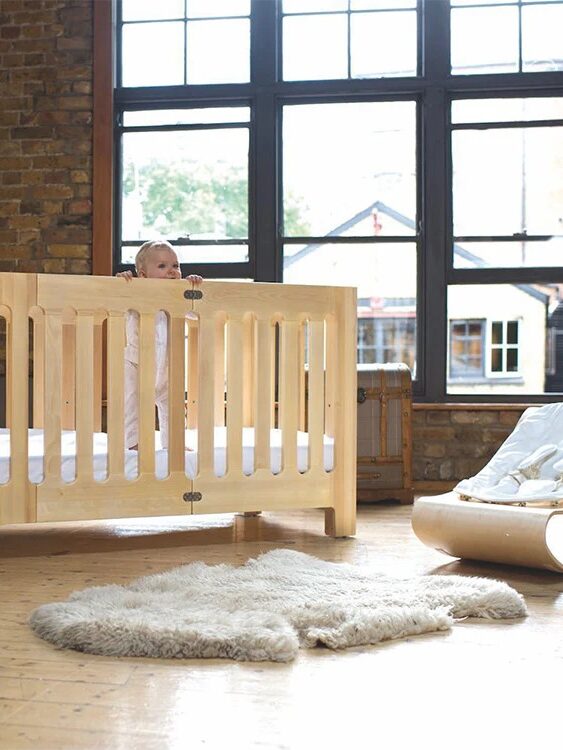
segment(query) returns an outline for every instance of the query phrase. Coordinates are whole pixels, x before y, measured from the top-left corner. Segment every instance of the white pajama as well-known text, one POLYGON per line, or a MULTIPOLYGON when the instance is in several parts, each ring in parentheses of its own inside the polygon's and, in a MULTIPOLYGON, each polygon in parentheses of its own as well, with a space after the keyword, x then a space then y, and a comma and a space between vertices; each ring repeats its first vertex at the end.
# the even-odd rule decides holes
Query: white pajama
MULTIPOLYGON (((138 402, 139 398, 138 383, 139 341, 139 314, 131 310, 126 317, 125 377, 125 447, 129 448, 138 445, 138 402)), ((163 448, 168 448, 168 325, 167 316, 162 310, 155 315, 155 402, 157 406, 161 439, 163 448)))

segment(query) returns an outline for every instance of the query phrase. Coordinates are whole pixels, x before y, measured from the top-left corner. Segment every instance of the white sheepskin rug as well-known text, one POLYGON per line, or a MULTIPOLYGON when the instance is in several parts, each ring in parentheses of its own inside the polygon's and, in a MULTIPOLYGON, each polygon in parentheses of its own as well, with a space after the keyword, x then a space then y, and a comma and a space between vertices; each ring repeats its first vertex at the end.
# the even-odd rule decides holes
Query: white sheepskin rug
POLYGON ((285 662, 295 658, 299 648, 311 648, 321 644, 334 650, 450 628, 455 619, 469 617, 492 618, 516 618, 526 615, 526 606, 520 594, 502 582, 475 577, 449 576, 425 576, 402 581, 345 563, 331 563, 293 550, 279 549, 264 554, 238 567, 224 564, 210 565, 198 561, 163 573, 137 579, 127 586, 110 585, 74 592, 66 602, 42 605, 31 614, 30 625, 38 636, 58 646, 101 655, 173 658, 225 658, 254 661, 267 660, 285 662))

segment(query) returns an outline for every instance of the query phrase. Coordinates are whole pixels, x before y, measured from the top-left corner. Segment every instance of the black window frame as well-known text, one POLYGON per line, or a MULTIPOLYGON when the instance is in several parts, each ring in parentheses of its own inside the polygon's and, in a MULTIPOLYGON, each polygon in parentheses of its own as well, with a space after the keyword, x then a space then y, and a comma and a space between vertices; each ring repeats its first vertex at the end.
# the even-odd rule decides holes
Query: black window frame
MULTIPOLYGON (((563 267, 489 268, 454 268, 452 219, 451 102, 458 98, 563 96, 563 71, 454 75, 450 71, 450 0, 417 0, 418 76, 310 81, 282 81, 281 0, 251 1, 251 83, 124 88, 120 84, 120 0, 116 0, 116 68, 114 150, 115 171, 113 272, 131 267, 120 263, 120 151, 121 117, 124 110, 194 107, 251 106, 249 176, 249 258, 247 263, 211 264, 190 264, 190 271, 211 278, 251 278, 257 281, 280 282, 283 278, 283 245, 301 238, 284 238, 282 231, 281 117, 283 105, 295 103, 399 100, 410 99, 417 102, 417 212, 415 240, 418 254, 416 327, 417 335, 417 376, 412 390, 418 402, 496 402, 501 403, 522 402, 522 395, 490 394, 447 394, 448 329, 447 292, 451 285, 563 283, 563 267)), ((557 393, 525 394, 527 403, 553 401, 557 393)), ((374 244, 386 239, 374 236, 374 244)))

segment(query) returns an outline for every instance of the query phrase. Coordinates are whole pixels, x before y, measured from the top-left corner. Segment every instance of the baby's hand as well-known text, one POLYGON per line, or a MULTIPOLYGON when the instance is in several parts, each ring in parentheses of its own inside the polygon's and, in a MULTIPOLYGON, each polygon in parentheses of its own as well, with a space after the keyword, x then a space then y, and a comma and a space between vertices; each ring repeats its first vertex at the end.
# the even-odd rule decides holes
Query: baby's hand
POLYGON ((199 275, 195 274, 191 274, 184 278, 194 284, 196 286, 197 286, 201 285, 203 281, 203 277, 199 275))
POLYGON ((132 273, 129 269, 125 271, 116 273, 116 277, 120 277, 125 278, 125 280, 129 282, 130 281, 134 278, 132 273))

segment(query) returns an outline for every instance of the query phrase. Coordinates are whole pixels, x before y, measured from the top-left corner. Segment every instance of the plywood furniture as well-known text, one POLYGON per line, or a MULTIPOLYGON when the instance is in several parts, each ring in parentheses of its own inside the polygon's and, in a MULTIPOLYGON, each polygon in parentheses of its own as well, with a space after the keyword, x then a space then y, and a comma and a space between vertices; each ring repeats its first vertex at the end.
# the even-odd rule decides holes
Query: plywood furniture
POLYGON ((9 479, 0 485, 0 524, 15 524, 33 522, 314 508, 325 509, 325 532, 336 537, 355 534, 356 474, 356 298, 355 289, 254 283, 204 282, 201 295, 188 282, 136 279, 129 283, 117 278, 0 273, 0 316, 4 318, 6 331, 6 428, 10 443, 9 479), (154 417, 154 317, 162 309, 169 318, 169 441, 166 478, 157 478, 154 417), (131 453, 124 450, 123 426, 125 316, 130 309, 139 312, 139 449, 135 456, 137 475, 133 480, 126 470, 131 453), (101 432, 102 379, 107 383, 107 474, 103 480, 96 477, 94 439, 101 432), (39 431, 44 444, 42 482, 29 481, 30 426, 39 431), (217 428, 226 431, 227 470, 224 476, 216 476, 214 451, 217 428), (75 437, 74 480, 66 481, 63 475, 65 429, 75 437), (242 472, 243 428, 251 429, 254 443, 252 472, 242 472), (194 477, 186 472, 186 428, 197 431, 194 459, 197 465, 194 477), (271 430, 281 433, 281 472, 271 472, 271 430), (307 429, 307 470, 298 467, 297 435, 307 429), (32 404, 27 397, 30 354, 33 359, 32 404), (326 444, 333 446, 331 470, 325 470, 326 444))
POLYGON ((416 499, 412 517, 413 530, 423 543, 455 557, 531 567, 563 572, 563 507, 519 506, 468 501, 462 500, 456 492, 416 499))

